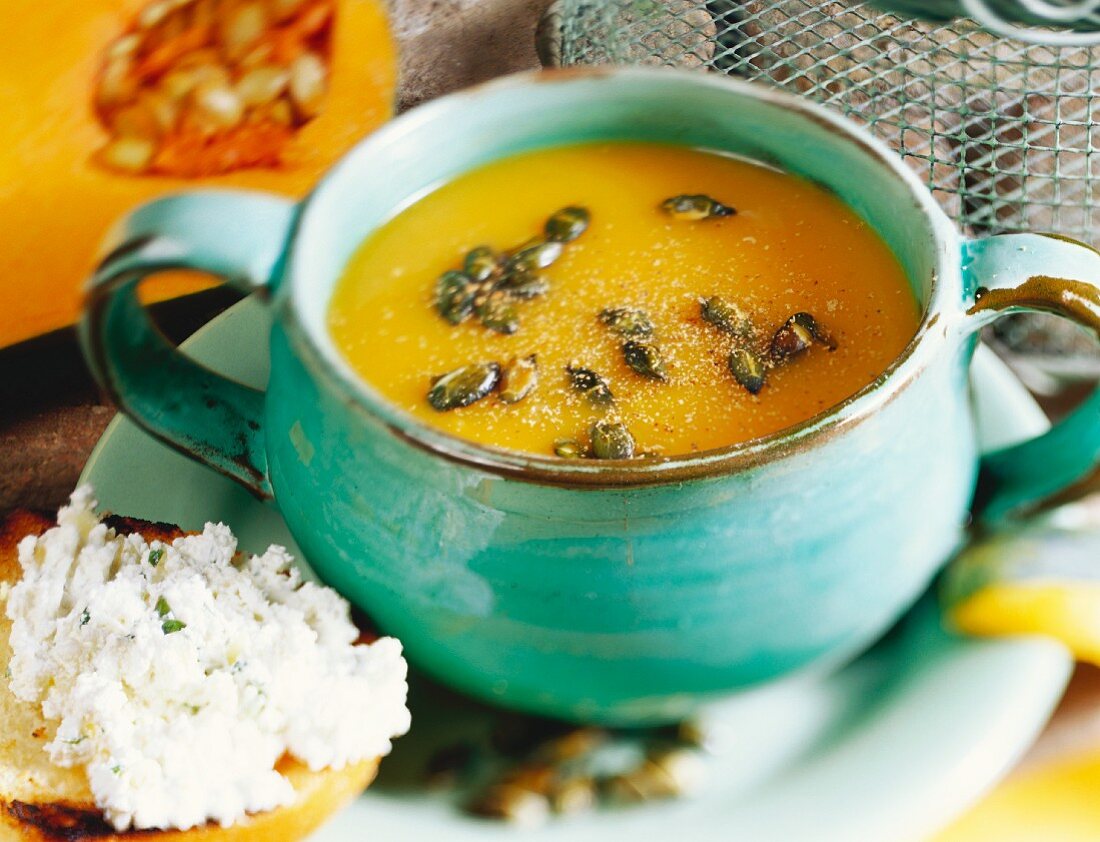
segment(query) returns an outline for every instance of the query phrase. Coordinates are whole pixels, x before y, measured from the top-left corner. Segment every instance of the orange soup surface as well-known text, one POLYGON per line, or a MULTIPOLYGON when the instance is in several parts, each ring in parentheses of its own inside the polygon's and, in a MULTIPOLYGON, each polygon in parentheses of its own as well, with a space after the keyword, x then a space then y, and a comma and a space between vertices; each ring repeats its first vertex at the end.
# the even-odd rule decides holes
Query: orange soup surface
MULTIPOLYGON (((339 281, 330 306, 329 327, 337 345, 354 369, 391 402, 434 427, 480 443, 548 455, 570 438, 585 452, 595 421, 625 425, 636 445, 635 454, 681 454, 718 448, 766 435, 806 420, 850 396, 882 374, 915 334, 919 318, 917 303, 898 260, 870 227, 836 197, 803 179, 743 160, 688 148, 643 143, 603 142, 536 151, 497 161, 441 186, 403 210, 361 244, 339 281), (588 227, 548 266, 534 273, 543 292, 534 297, 496 296, 512 308, 515 331, 509 335, 487 327, 476 311, 456 325, 440 315, 437 282, 445 272, 462 269, 468 251, 485 244, 504 254, 543 237, 547 218, 565 206, 587 211, 588 227), (500 385, 470 405, 439 411, 427 399, 436 377, 470 364, 507 363, 535 355, 538 386, 516 403, 505 402, 500 385), (623 337, 599 315, 612 307, 642 310, 653 327, 650 335, 635 340, 656 350, 665 379, 644 376, 627 364, 623 337), (704 194, 736 212, 693 220, 661 208, 666 198, 704 194), (725 332, 703 317, 701 298, 733 303, 752 329, 725 332), (796 312, 811 315, 822 338, 799 350, 798 336, 774 337, 796 312), (567 367, 598 373, 613 395, 609 402, 578 389, 567 367), (764 385, 745 377, 745 359, 756 361, 764 385), (729 358, 736 352, 741 358, 741 378, 735 375, 729 358)), ((482 305, 501 275, 477 287, 482 305)))

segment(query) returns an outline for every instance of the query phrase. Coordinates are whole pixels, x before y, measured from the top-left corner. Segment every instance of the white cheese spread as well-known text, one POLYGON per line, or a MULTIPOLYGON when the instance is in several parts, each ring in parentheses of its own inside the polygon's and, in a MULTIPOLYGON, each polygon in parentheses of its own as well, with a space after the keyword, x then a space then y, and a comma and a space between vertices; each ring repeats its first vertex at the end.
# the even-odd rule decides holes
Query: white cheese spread
POLYGON ((58 525, 39 537, 27 536, 18 547, 23 577, 9 592, 6 610, 12 622, 10 688, 19 699, 37 704, 57 732, 46 748, 52 762, 65 767, 84 766, 96 804, 115 828, 189 828, 212 820, 227 826, 246 814, 290 804, 296 796, 288 780, 274 769, 286 752, 317 771, 387 754, 391 738, 408 731, 406 668, 399 642, 391 637, 359 645, 347 602, 329 588, 302 581, 285 548, 273 546, 260 556, 237 555, 235 538, 224 524, 207 524, 202 534, 179 538, 169 544, 135 535, 119 535, 98 520, 91 488, 84 486, 58 514, 58 525))

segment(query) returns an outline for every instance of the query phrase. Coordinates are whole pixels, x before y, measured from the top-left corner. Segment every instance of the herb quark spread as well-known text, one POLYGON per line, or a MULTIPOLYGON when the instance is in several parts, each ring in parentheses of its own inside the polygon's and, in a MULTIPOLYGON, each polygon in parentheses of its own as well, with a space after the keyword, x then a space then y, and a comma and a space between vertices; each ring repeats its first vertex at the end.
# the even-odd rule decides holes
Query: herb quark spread
POLYGON ((98 520, 91 488, 83 486, 59 512, 57 526, 18 545, 23 577, 8 594, 6 610, 12 621, 10 687, 19 699, 38 705, 56 731, 46 748, 53 764, 84 767, 97 805, 116 828, 189 828, 212 820, 226 826, 247 814, 286 805, 296 798, 292 786, 274 767, 288 753, 318 771, 388 754, 391 738, 408 730, 406 667, 399 642, 391 637, 356 646, 358 631, 350 620, 348 604, 331 589, 302 581, 285 549, 274 545, 258 557, 236 554, 236 540, 226 525, 208 523, 202 533, 166 542, 119 534, 98 520))

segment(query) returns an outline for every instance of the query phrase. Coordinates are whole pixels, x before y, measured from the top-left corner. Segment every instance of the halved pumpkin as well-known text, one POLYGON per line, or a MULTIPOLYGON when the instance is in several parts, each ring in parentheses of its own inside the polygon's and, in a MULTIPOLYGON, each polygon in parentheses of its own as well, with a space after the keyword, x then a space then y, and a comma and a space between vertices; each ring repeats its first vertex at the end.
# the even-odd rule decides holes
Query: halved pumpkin
MULTIPOLYGON (((396 81, 396 53, 381 0, 86 0, 76 3, 53 0, 9 0, 0 17, 8 36, 0 61, 0 347, 73 322, 79 313, 82 285, 109 224, 135 206, 162 193, 204 186, 258 188, 300 198, 335 159, 392 115, 396 81), (190 80, 187 74, 197 68, 207 75, 190 80)), ((202 282, 183 272, 156 278, 152 298, 162 299, 199 288, 202 282)))

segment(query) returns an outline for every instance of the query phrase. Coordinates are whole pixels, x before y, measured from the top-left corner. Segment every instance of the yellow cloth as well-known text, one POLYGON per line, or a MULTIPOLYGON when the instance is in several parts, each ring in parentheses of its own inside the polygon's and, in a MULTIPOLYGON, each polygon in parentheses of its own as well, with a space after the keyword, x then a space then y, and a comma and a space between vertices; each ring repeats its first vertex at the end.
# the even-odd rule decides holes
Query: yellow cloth
POLYGON ((1072 759, 1061 759, 1013 776, 1004 782, 987 797, 944 832, 934 838, 933 842, 1097 842, 1100 838, 1100 749, 1072 759))

